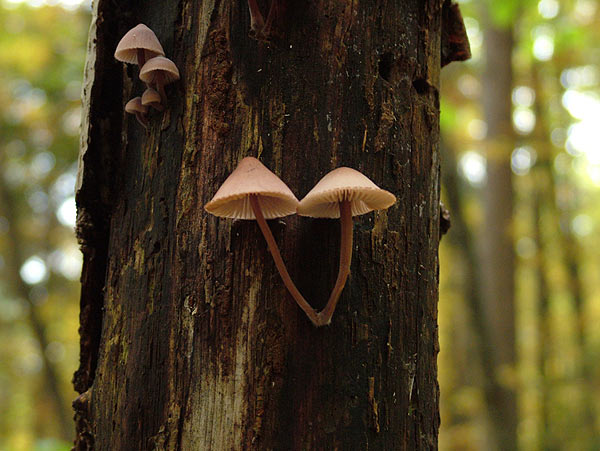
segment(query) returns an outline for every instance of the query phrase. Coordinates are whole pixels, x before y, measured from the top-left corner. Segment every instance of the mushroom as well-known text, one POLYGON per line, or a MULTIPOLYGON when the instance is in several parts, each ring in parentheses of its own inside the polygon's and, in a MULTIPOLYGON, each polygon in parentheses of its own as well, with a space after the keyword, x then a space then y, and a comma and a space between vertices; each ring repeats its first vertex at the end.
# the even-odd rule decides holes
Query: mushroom
POLYGON ((295 213, 298 205, 298 200, 289 188, 278 177, 254 157, 245 157, 228 177, 211 200, 205 206, 206 211, 216 216, 237 219, 256 219, 274 260, 277 269, 286 287, 296 302, 309 318, 313 324, 317 325, 317 313, 309 304, 300 293, 293 282, 282 259, 278 246, 265 219, 284 217, 295 213))
POLYGON ((179 72, 177 66, 169 59, 163 56, 156 56, 156 57, 149 59, 140 70, 140 79, 148 84, 154 84, 161 97, 161 102, 165 107, 167 104, 167 99, 164 89, 164 85, 174 82, 180 78, 179 72))
POLYGON ((258 6, 256 0, 248 0, 248 4, 250 13, 251 24, 250 31, 250 37, 263 41, 269 42, 273 31, 273 24, 280 22, 283 15, 285 6, 283 0, 271 0, 271 5, 265 22, 258 6))
POLYGON ((362 215, 373 210, 387 209, 397 201, 393 194, 380 188, 360 172, 347 167, 342 167, 334 170, 324 176, 298 205, 297 213, 303 216, 329 218, 340 218, 341 226, 341 233, 339 270, 336 282, 326 306, 318 315, 318 326, 329 324, 350 271, 351 262, 353 233, 352 228, 352 216, 362 215))
POLYGON ((125 106, 125 111, 130 114, 135 114, 138 121, 144 128, 147 128, 147 120, 146 115, 149 107, 143 105, 140 96, 131 99, 125 106))
POLYGON ((164 107, 161 104, 161 98, 159 93, 155 89, 148 87, 144 92, 141 98, 141 103, 145 106, 152 107, 159 111, 163 111, 164 107))
POLYGON ((263 29, 261 34, 264 40, 269 41, 272 35, 274 34, 273 25, 280 25, 284 11, 285 5, 283 0, 272 0, 269 12, 263 29))
POLYGON ((127 32, 123 37, 118 44, 114 55, 117 60, 128 63, 137 64, 141 68, 145 63, 149 59, 159 55, 164 55, 164 51, 158 39, 155 34, 150 28, 143 24, 139 24, 127 32))
POLYGON ((248 0, 248 4, 250 15, 250 20, 251 24, 250 29, 250 37, 256 38, 260 33, 264 27, 264 20, 256 1, 257 0, 248 0))

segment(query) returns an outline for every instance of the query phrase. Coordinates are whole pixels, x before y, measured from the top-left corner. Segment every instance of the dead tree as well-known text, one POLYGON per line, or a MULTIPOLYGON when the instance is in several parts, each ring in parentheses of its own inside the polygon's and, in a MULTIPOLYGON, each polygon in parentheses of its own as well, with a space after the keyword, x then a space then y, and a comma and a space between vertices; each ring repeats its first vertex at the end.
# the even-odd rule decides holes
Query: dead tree
MULTIPOLYGON (((85 107, 77 198, 79 235, 84 253, 81 306, 81 365, 73 381, 81 396, 75 401, 78 449, 395 449, 436 449, 439 420, 436 358, 438 351, 437 327, 439 212, 439 72, 442 64, 465 56, 454 24, 445 35, 448 46, 442 43, 442 19, 459 21, 451 4, 436 0, 275 2, 277 10, 265 32, 250 31, 250 15, 244 2, 170 0, 147 3, 98 1, 94 7, 85 84, 85 107), (202 207, 244 156, 254 156, 283 179, 300 198, 328 171, 339 166, 354 167, 399 198, 395 206, 383 212, 358 217, 354 226, 354 252, 350 276, 330 326, 315 329, 286 292, 255 221, 230 221, 209 216, 202 207), (169 101, 164 112, 149 112, 147 130, 122 112, 126 102, 143 91, 136 66, 125 66, 112 57, 120 37, 140 22, 155 30, 168 57, 178 65, 182 79, 165 89, 169 101)), ((338 274, 339 221, 291 217, 269 223, 294 282, 316 309, 322 308, 338 274)), ((267 18, 267 1, 256 4, 267 18)))

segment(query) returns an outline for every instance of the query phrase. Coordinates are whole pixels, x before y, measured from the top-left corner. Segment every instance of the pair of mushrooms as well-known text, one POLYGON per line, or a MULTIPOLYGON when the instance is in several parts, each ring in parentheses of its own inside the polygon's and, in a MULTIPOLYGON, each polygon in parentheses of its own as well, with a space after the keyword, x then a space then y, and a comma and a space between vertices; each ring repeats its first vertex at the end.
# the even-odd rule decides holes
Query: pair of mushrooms
POLYGON ((286 184, 254 157, 245 157, 230 175, 219 189, 211 201, 204 206, 207 211, 215 216, 238 219, 256 219, 265 239, 284 284, 294 299, 315 326, 329 325, 350 271, 352 253, 353 227, 352 217, 376 210, 387 209, 397 201, 393 194, 380 188, 360 172, 347 167, 340 167, 325 175, 300 202, 286 184), (341 226, 341 236, 339 269, 337 279, 325 308, 320 312, 316 312, 301 294, 292 280, 281 257, 279 249, 265 219, 279 218, 296 213, 302 216, 330 218, 340 218, 341 226))
POLYGON ((270 8, 267 16, 266 23, 265 21, 256 0, 248 0, 248 4, 250 15, 250 20, 251 24, 250 31, 250 36, 258 40, 265 41, 270 41, 274 23, 278 21, 284 10, 283 0, 271 0, 270 8))
POLYGON ((126 104, 125 111, 130 114, 134 114, 141 125, 146 129, 148 121, 146 116, 150 107, 162 112, 167 102, 164 86, 173 82, 180 78, 178 69, 172 61, 164 56, 165 54, 161 44, 153 31, 144 24, 139 24, 126 33, 118 44, 114 55, 117 60, 127 63, 136 64, 140 67, 139 78, 146 83, 147 88, 141 97, 135 97, 126 104))

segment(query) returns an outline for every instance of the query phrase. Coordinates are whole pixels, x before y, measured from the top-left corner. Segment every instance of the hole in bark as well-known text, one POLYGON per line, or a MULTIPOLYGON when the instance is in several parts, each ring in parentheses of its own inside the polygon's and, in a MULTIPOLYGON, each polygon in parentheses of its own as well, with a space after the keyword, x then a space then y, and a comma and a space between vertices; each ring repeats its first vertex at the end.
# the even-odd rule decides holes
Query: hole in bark
POLYGON ((379 75, 385 80, 389 82, 391 74, 394 61, 393 54, 390 52, 385 52, 382 56, 379 62, 379 75))
POLYGON ((428 93, 430 85, 429 84, 426 79, 422 78, 418 78, 414 80, 413 81, 413 86, 417 92, 418 94, 423 95, 428 93))

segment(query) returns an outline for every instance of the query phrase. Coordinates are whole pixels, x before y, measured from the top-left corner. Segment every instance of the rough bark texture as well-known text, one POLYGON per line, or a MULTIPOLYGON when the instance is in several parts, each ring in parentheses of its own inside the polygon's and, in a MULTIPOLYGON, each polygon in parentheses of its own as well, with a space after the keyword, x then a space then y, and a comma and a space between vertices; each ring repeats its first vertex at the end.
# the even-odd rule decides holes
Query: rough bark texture
MULTIPOLYGON (((436 449, 439 422, 436 372, 439 214, 438 99, 442 5, 441 0, 288 2, 282 39, 270 46, 248 39, 249 17, 245 2, 175 0, 117 3, 101 0, 96 4, 86 87, 87 116, 84 121, 78 201, 80 234, 84 252, 81 329, 82 361, 76 376, 78 429, 78 449, 344 449, 436 449), (241 158, 256 155, 301 197, 330 169, 343 165, 354 167, 399 197, 393 209, 356 218, 351 274, 330 327, 315 329, 286 292, 255 222, 222 220, 208 215, 202 208, 241 158), (164 114, 152 113, 147 134, 132 117, 122 116, 124 102, 143 91, 134 65, 125 69, 111 57, 121 35, 140 21, 154 28, 168 56, 178 65, 183 79, 167 89, 169 108, 164 114)), ((339 222, 292 217, 270 223, 293 279, 315 307, 322 308, 337 276, 339 222)), ((265 14, 267 2, 258 2, 265 14)))
POLYGON ((513 244, 513 198, 511 156, 514 145, 514 135, 512 129, 512 62, 513 37, 511 28, 500 29, 492 25, 487 27, 485 35, 486 65, 483 80, 483 102, 485 119, 488 127, 487 142, 487 182, 484 192, 484 223, 482 233, 482 256, 481 261, 485 320, 490 332, 493 347, 494 383, 494 392, 488 402, 494 440, 499 450, 513 450, 517 448, 517 431, 518 417, 515 388, 516 348, 515 344, 514 273, 515 260, 513 244))

